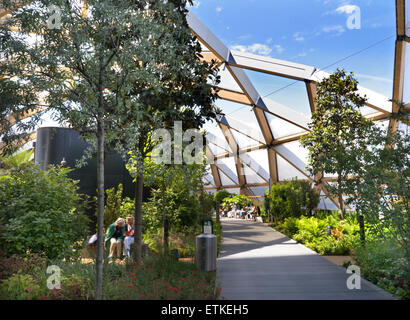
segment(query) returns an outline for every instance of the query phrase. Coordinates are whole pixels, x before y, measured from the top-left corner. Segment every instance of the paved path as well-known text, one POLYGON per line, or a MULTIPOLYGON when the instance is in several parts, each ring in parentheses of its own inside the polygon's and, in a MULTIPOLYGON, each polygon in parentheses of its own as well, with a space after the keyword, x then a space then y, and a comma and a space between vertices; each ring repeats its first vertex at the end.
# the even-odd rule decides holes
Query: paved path
POLYGON ((347 278, 352 274, 347 274, 345 269, 334 264, 302 245, 286 237, 282 234, 261 223, 250 221, 222 218, 222 222, 224 239, 220 255, 217 263, 217 285, 222 288, 221 296, 231 300, 272 300, 281 299, 292 300, 341 299, 345 300, 360 299, 392 299, 393 296, 362 278, 361 282, 361 290, 349 290, 346 284, 347 278))

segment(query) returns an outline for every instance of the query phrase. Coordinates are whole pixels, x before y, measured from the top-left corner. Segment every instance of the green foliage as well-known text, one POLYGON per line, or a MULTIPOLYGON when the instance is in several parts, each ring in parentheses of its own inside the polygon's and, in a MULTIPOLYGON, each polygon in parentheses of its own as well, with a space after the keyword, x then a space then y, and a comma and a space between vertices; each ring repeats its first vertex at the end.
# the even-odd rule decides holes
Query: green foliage
POLYGON ((49 258, 76 256, 87 233, 87 219, 83 212, 84 205, 81 197, 77 192, 77 184, 66 176, 71 169, 50 167, 48 171, 43 171, 33 165, 22 169, 18 169, 12 172, 9 179, 0 185, 0 217, 3 231, 0 237, 0 245, 6 254, 23 254, 27 252, 38 253, 44 253, 49 258))
MULTIPOLYGON (((106 194, 104 212, 104 228, 106 231, 108 227, 120 217, 124 218, 128 215, 134 216, 135 211, 134 207, 135 207, 134 201, 127 197, 123 198, 123 186, 121 183, 116 187, 110 188, 106 190, 106 194)), ((98 210, 96 210, 96 215, 98 215, 98 210)), ((94 201, 96 201, 96 197, 94 197, 94 201)))
POLYGON ((33 161, 34 149, 29 149, 24 151, 12 155, 0 157, 0 184, 4 181, 9 178, 11 171, 31 164, 33 161))
POLYGON ((66 300, 75 300, 79 298, 87 299, 91 297, 87 295, 92 294, 89 290, 90 284, 90 279, 86 278, 81 274, 75 274, 75 273, 68 276, 61 276, 61 288, 58 292, 59 299, 66 300))
POLYGON ((368 141, 372 122, 364 118, 359 109, 364 105, 366 100, 357 93, 358 87, 357 80, 353 78, 353 73, 347 75, 344 70, 338 70, 318 84, 317 91, 316 107, 312 115, 312 120, 309 125, 310 133, 301 138, 301 144, 309 150, 309 160, 307 169, 318 179, 317 183, 321 182, 324 173, 337 174, 338 179, 334 186, 327 186, 327 190, 332 194, 338 197, 341 208, 343 208, 342 193, 343 184, 347 176, 356 172, 361 166, 361 160, 368 141))
MULTIPOLYGON (((213 200, 213 196, 205 192, 203 188, 202 180, 205 170, 205 164, 163 165, 156 164, 150 159, 146 159, 144 167, 144 178, 147 183, 152 186, 151 193, 151 197, 148 202, 143 203, 143 219, 144 233, 152 234, 156 236, 163 225, 163 201, 165 206, 165 212, 169 225, 170 230, 176 233, 183 232, 185 228, 200 226, 202 220, 210 218, 214 205, 213 200), (163 191, 164 193, 164 201, 163 200, 163 191)), ((130 172, 137 173, 137 160, 132 158, 127 167, 130 172)))
POLYGON ((340 221, 336 214, 326 215, 323 214, 319 217, 310 217, 302 216, 298 218, 296 217, 288 217, 282 222, 274 224, 275 229, 282 232, 297 241, 302 243, 311 249, 323 255, 342 255, 349 254, 354 246, 359 242, 359 226, 357 220, 349 216, 344 220, 340 221), (331 226, 332 231, 330 235, 327 234, 327 225, 331 226))
MULTIPOLYGON (((189 262, 183 262, 161 255, 153 254, 145 257, 143 266, 132 263, 122 264, 111 263, 104 264, 103 275, 103 299, 110 300, 151 300, 155 299, 194 300, 217 299, 220 289, 215 287, 215 273, 203 272, 198 270, 194 264, 189 262)), ((79 261, 72 262, 64 261, 52 262, 61 268, 61 289, 48 290, 47 285, 47 274, 45 268, 37 269, 27 274, 16 274, 0 282, 0 299, 11 300, 17 299, 22 300, 38 299, 45 300, 87 300, 95 298, 96 273, 94 263, 84 264, 79 261)), ((28 266, 22 266, 26 271, 28 266)))
POLYGON ((0 279, 6 279, 17 273, 26 274, 32 274, 40 270, 45 270, 47 261, 47 259, 45 256, 38 254, 33 253, 22 256, 14 254, 10 257, 4 256, 0 256, 0 279))
POLYGON ((239 207, 243 207, 248 204, 252 203, 252 200, 246 196, 244 195, 238 194, 227 198, 226 197, 222 203, 222 206, 225 207, 231 206, 235 204, 235 205, 239 207))
POLYGON ((393 241, 382 241, 378 240, 376 241, 367 242, 365 247, 359 246, 356 247, 353 254, 353 258, 360 267, 361 272, 361 276, 374 283, 389 292, 403 299, 410 299, 410 272, 409 257, 403 247, 399 246, 397 242, 393 241))
MULTIPOLYGON (((9 76, 15 72, 9 60, 8 63, 2 63, 0 67, 0 133, 1 139, 4 144, 0 150, 0 155, 4 156, 13 154, 30 139, 30 135, 36 128, 42 113, 34 114, 27 118, 26 115, 37 109, 39 104, 39 96, 36 91, 31 90, 31 81, 26 77, 25 82, 17 81, 15 77, 9 76)), ((7 55, 11 48, 9 40, 7 36, 3 34, 1 29, 3 22, 0 26, 0 51, 7 60, 7 55)), ((6 1, 2 1, 2 7, 3 9, 6 1)))
POLYGON ((40 295, 40 287, 32 276, 27 274, 20 274, 18 273, 5 280, 2 280, 0 287, 0 299, 11 300, 31 300, 38 299, 40 295))
MULTIPOLYGON (((410 234, 410 145, 410 138, 409 127, 405 125, 395 132, 389 132, 387 128, 373 127, 368 146, 366 150, 362 167, 355 172, 355 176, 346 182, 346 193, 353 194, 348 203, 353 203, 358 211, 362 213, 374 227, 374 231, 382 238, 394 240, 410 254, 409 238, 410 234)), ((392 116, 402 120, 405 110, 403 104, 398 104, 398 113, 392 116)))
POLYGON ((271 190, 271 195, 269 195, 269 188, 266 192, 265 199, 265 212, 269 208, 275 222, 283 221, 287 217, 298 217, 302 215, 310 215, 317 206, 319 202, 319 194, 315 192, 310 183, 305 181, 291 180, 290 181, 286 181, 272 185, 271 190))
POLYGON ((214 201, 217 203, 222 203, 225 198, 231 198, 233 195, 226 190, 222 189, 224 190, 218 190, 214 195, 214 201))

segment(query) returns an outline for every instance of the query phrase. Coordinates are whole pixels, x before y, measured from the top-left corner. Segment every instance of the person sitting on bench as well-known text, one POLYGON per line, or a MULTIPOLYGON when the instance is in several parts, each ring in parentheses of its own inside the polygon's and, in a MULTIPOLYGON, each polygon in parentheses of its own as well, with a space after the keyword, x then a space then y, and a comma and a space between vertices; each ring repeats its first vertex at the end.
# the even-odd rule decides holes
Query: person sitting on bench
POLYGON ((135 229, 134 224, 134 220, 133 216, 129 215, 126 218, 125 232, 124 237, 125 235, 124 244, 124 253, 123 251, 124 256, 129 257, 130 257, 130 248, 132 243, 134 243, 134 231, 135 229))
POLYGON ((117 220, 108 227, 105 238, 105 242, 106 248, 109 248, 109 254, 108 259, 112 258, 115 250, 116 250, 117 256, 120 260, 121 256, 121 249, 122 243, 124 239, 125 229, 125 223, 123 218, 118 218, 117 220))

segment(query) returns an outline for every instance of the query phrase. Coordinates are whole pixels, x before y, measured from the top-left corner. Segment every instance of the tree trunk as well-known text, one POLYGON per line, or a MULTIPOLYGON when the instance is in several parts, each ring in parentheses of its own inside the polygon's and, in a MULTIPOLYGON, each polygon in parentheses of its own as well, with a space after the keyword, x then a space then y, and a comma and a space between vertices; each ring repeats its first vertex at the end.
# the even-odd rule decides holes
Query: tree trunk
POLYGON ((135 206, 135 231, 134 235, 135 251, 135 256, 137 265, 142 263, 142 212, 143 190, 143 163, 140 168, 138 165, 138 172, 136 182, 135 206))
POLYGON ((343 220, 344 218, 344 204, 343 200, 341 187, 342 179, 341 175, 342 174, 338 173, 338 196, 339 208, 340 220, 343 220))
POLYGON ((104 235, 103 231, 104 219, 104 137, 104 125, 98 120, 98 136, 97 140, 98 142, 97 151, 98 155, 97 170, 97 188, 98 192, 97 199, 98 210, 97 225, 97 248, 96 271, 96 299, 101 301, 102 297, 103 266, 104 244, 104 235))
POLYGON ((165 256, 168 255, 168 244, 169 230, 169 226, 166 213, 165 200, 165 187, 166 189, 165 180, 165 176, 163 181, 162 188, 162 201, 163 221, 163 232, 164 250, 164 254, 165 256))
POLYGON ((219 226, 220 222, 220 218, 219 213, 220 203, 219 200, 216 204, 216 224, 218 224, 219 226))

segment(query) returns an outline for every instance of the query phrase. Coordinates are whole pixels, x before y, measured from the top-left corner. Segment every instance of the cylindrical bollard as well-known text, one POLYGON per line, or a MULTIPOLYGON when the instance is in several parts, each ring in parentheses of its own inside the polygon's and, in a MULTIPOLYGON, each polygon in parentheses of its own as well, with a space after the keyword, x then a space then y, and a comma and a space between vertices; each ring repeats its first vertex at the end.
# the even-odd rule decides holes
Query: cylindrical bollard
POLYGON ((359 215, 359 221, 360 231, 360 235, 361 241, 363 246, 365 246, 365 234, 364 223, 364 219, 363 215, 359 215))
POLYGON ((196 237, 196 248, 195 259, 196 265, 200 270, 205 271, 212 271, 216 270, 217 246, 217 237, 212 234, 201 234, 196 237))

